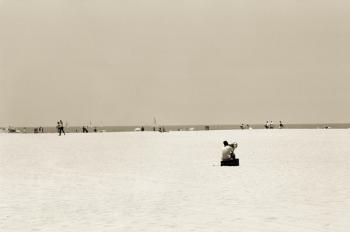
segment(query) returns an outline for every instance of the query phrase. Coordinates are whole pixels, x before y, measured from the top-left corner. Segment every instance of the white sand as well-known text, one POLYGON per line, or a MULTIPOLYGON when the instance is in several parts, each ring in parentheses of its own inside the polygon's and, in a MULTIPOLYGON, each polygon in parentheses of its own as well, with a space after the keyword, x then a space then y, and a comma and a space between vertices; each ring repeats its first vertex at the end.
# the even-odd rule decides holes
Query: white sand
POLYGON ((60 137, 55 134, 0 134, 0 231, 9 232, 36 231, 57 232, 174 231, 217 231, 296 232, 311 231, 350 232, 350 130, 275 130, 204 131, 159 133, 145 132, 70 134, 60 137), (240 143, 236 153, 241 163, 241 167, 219 167, 219 161, 223 140, 240 143))

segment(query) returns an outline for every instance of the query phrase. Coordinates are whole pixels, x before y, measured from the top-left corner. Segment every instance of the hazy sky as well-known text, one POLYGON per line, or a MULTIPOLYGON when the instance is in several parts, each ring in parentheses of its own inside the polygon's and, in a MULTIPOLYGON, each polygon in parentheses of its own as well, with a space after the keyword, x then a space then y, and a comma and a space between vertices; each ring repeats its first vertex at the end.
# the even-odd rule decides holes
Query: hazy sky
POLYGON ((95 124, 114 125, 133 125, 152 124, 154 116, 162 124, 210 124, 263 123, 267 120, 282 120, 287 123, 334 122, 350 122, 350 2, 345 0, 196 0, 177 1, 157 0, 0 0, 0 126, 14 125, 19 126, 54 125, 58 118, 78 126, 91 121, 95 124))

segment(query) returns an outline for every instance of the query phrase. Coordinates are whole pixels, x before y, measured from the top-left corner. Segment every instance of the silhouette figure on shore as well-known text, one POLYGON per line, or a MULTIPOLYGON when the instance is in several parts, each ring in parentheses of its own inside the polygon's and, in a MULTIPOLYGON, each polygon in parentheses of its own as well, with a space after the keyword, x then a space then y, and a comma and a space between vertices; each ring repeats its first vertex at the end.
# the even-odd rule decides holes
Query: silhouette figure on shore
POLYGON ((65 135, 64 126, 63 127, 63 122, 61 119, 58 123, 57 121, 57 126, 56 127, 58 131, 59 135, 60 137, 62 133, 65 135))
POLYGON ((266 121, 265 126, 266 129, 269 129, 270 127, 270 125, 268 121, 266 121))
POLYGON ((88 133, 89 132, 87 128, 88 127, 83 126, 82 131, 83 129, 83 133, 88 133))
POLYGON ((279 127, 280 129, 284 128, 284 126, 280 120, 279 122, 279 127))

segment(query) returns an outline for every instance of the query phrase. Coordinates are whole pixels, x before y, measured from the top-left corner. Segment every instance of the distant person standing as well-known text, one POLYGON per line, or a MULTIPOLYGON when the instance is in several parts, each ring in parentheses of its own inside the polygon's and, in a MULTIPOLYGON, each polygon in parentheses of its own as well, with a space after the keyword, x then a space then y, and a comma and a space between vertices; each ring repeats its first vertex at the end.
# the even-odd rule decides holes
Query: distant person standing
POLYGON ((60 122, 57 122, 56 128, 58 133, 59 133, 59 137, 61 135, 60 122))
POLYGON ((271 129, 275 128, 274 127, 273 121, 270 121, 270 123, 269 128, 271 129))
POLYGON ((270 127, 270 125, 268 121, 266 121, 265 126, 266 129, 269 129, 270 127))
POLYGON ((284 128, 284 126, 280 120, 279 122, 279 127, 280 129, 284 128))
POLYGON ((59 134, 60 136, 62 132, 65 136, 65 134, 63 122, 61 119, 59 122, 59 132, 60 130, 59 134))
POLYGON ((60 126, 60 122, 57 122, 56 129, 58 134, 61 135, 60 126))
POLYGON ((88 133, 88 131, 87 127, 83 126, 82 131, 83 129, 83 133, 88 133))

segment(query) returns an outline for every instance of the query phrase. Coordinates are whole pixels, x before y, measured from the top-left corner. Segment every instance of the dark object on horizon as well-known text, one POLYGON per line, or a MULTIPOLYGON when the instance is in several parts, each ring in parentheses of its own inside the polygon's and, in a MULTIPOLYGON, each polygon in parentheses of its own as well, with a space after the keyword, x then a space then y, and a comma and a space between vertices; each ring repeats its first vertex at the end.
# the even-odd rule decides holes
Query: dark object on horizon
POLYGON ((97 128, 94 128, 94 132, 97 132, 97 128))
POLYGON ((57 126, 56 127, 58 131, 59 135, 60 137, 63 132, 64 136, 65 134, 63 123, 61 119, 58 123, 57 121, 57 126))
POLYGON ((60 120, 60 131, 59 135, 61 135, 62 132, 65 136, 65 134, 64 127, 63 122, 64 121, 60 120))
POLYGON ((243 122, 240 126, 241 129, 244 129, 244 125, 243 122))
POLYGON ((145 130, 143 126, 141 127, 141 131, 144 131, 145 130))
POLYGON ((82 131, 83 129, 83 133, 88 133, 88 131, 87 127, 83 126, 82 131))
POLYGON ((266 125, 264 125, 266 129, 269 129, 269 124, 267 120, 265 124, 266 125))
POLYGON ((280 129, 284 128, 284 126, 280 120, 279 127, 280 129))
POLYGON ((210 126, 206 125, 205 128, 205 130, 210 130, 210 126))

